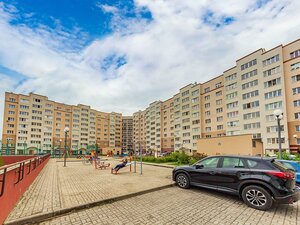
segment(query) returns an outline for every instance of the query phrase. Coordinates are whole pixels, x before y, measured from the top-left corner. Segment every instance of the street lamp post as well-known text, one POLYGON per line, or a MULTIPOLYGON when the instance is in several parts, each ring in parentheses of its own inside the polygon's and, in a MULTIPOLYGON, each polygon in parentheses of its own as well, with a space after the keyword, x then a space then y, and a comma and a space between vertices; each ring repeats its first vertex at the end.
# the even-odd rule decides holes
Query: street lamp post
POLYGON ((276 109, 273 113, 276 118, 277 122, 278 130, 278 136, 279 152, 279 157, 281 161, 282 159, 282 153, 281 138, 281 129, 280 120, 284 119, 283 118, 283 114, 282 110, 278 109, 276 109))
POLYGON ((65 133, 65 142, 64 157, 64 167, 66 167, 66 163, 67 153, 67 149, 66 151, 67 147, 67 138, 69 130, 69 127, 65 127, 64 131, 65 133))

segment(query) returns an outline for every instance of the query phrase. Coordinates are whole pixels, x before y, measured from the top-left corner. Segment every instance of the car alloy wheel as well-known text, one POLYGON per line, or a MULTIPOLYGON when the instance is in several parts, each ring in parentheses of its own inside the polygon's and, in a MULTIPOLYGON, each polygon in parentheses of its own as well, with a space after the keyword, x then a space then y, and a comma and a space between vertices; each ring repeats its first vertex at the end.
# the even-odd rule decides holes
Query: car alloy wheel
POLYGON ((247 201, 251 204, 257 207, 261 207, 265 205, 267 201, 267 199, 265 195, 260 191, 255 189, 251 189, 247 191, 246 196, 247 201))
POLYGON ((179 174, 178 176, 177 174, 176 181, 176 182, 180 188, 188 188, 190 184, 189 185, 189 180, 187 176, 184 174, 179 174))

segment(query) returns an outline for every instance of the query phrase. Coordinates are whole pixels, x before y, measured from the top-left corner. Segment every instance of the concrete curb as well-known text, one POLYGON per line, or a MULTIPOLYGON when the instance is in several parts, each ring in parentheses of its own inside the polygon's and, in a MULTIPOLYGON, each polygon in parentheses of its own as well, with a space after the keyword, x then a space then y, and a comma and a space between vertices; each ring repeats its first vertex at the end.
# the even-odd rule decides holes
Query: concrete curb
POLYGON ((175 186, 174 182, 173 184, 170 184, 150 189, 137 192, 129 194, 111 198, 88 203, 72 207, 62 209, 54 211, 47 213, 40 214, 22 218, 6 222, 5 221, 3 225, 15 225, 30 224, 34 224, 38 223, 60 216, 73 212, 88 209, 93 207, 100 206, 106 204, 110 204, 119 201, 134 197, 145 194, 165 189, 175 186))

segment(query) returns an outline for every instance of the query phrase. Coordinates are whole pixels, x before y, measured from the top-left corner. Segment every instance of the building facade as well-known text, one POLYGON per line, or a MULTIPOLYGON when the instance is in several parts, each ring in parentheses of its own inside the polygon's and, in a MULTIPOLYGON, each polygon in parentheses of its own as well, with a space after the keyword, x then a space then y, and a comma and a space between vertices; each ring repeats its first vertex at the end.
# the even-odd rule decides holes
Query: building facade
MULTIPOLYGON (((260 49, 237 60, 235 66, 223 72, 223 74, 203 83, 190 84, 180 89, 178 93, 173 96, 173 105, 168 105, 169 99, 164 102, 157 101, 149 105, 147 109, 146 134, 147 145, 145 150, 152 149, 154 145, 157 151, 175 150, 184 149, 192 152, 197 150, 197 140, 201 138, 209 138, 238 135, 251 134, 254 139, 258 139, 262 141, 265 153, 273 153, 278 150, 279 141, 277 120, 273 113, 277 108, 282 111, 283 117, 280 121, 281 141, 283 150, 299 152, 300 142, 300 39, 284 46, 280 45, 268 50, 260 49), (160 116, 157 112, 159 106, 161 111, 160 116), (156 121, 161 120, 160 127, 156 121), (161 131, 160 136, 155 132, 161 131)), ((134 133, 134 140, 137 134, 134 133)))
POLYGON ((131 116, 124 116, 122 119, 122 151, 125 152, 132 152, 133 150, 133 117, 131 116))
POLYGON ((38 95, 33 93, 26 95, 5 92, 5 97, 4 118, 2 140, 2 151, 12 154, 26 154, 47 153, 60 154, 65 147, 65 127, 69 128, 67 139, 67 148, 71 150, 73 154, 82 154, 87 151, 98 149, 100 151, 104 148, 110 147, 115 148, 121 148, 122 144, 122 114, 118 113, 108 113, 97 111, 88 106, 80 104, 76 106, 55 102, 50 100, 45 96, 38 95))

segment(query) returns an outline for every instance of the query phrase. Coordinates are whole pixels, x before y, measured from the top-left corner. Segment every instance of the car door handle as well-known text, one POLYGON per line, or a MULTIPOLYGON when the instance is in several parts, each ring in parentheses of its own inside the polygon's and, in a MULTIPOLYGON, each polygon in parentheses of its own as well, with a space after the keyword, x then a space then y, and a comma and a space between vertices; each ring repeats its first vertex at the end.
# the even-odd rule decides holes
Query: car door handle
POLYGON ((216 173, 216 171, 209 171, 210 176, 211 175, 215 175, 216 173))

